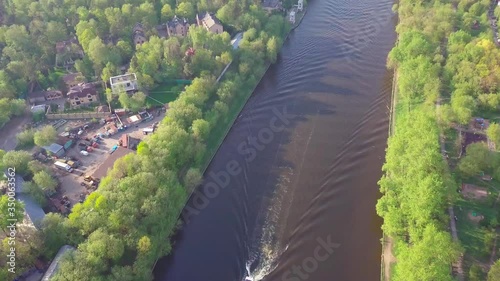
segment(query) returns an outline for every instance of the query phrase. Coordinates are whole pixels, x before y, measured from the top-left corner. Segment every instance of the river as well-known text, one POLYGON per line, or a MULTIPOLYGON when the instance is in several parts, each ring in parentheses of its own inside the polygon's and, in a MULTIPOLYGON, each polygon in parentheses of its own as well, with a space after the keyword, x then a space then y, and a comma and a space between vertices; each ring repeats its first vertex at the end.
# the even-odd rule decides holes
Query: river
POLYGON ((373 281, 380 279, 381 235, 381 219, 376 215, 375 205, 379 195, 377 182, 380 177, 387 139, 392 73, 386 70, 386 57, 395 40, 395 17, 391 10, 394 1, 386 0, 310 0, 308 11, 301 25, 291 33, 280 54, 277 63, 271 66, 240 115, 208 169, 200 192, 206 196, 194 195, 183 215, 186 223, 174 238, 175 244, 171 255, 158 261, 154 273, 156 281, 242 281, 248 274, 252 280, 373 281))

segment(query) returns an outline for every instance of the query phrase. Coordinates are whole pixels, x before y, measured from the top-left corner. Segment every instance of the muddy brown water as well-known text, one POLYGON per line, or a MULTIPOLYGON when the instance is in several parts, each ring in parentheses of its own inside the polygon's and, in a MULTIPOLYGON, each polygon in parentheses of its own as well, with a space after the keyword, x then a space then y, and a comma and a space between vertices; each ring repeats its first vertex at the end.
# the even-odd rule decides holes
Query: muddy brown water
POLYGON ((391 10, 393 0, 311 0, 303 23, 291 33, 279 56, 278 62, 269 69, 241 114, 206 172, 204 183, 190 201, 183 214, 186 223, 174 238, 175 244, 171 255, 159 260, 155 268, 155 280, 168 281, 210 281, 273 280, 294 281, 305 280, 374 281, 380 278, 381 235, 381 219, 376 215, 375 205, 379 195, 377 182, 380 177, 388 131, 389 114, 392 73, 386 70, 386 57, 395 40, 395 17, 391 10))

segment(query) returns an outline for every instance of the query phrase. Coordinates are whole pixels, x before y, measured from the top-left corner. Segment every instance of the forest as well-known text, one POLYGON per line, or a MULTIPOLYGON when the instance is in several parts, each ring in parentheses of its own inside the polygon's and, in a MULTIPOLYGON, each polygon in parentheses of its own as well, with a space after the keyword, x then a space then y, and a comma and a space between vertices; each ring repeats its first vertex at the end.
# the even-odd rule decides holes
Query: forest
MULTIPOLYGON (((413 1, 402 0, 392 8, 398 13, 398 40, 388 56, 388 67, 395 69, 397 85, 394 113, 395 130, 389 138, 383 178, 378 182, 383 195, 377 205, 377 212, 384 219, 383 232, 394 240, 393 253, 397 261, 391 271, 391 280, 455 280, 451 266, 459 261, 459 256, 465 255, 463 264, 466 280, 500 280, 500 261, 491 266, 481 260, 490 260, 499 214, 494 203, 498 192, 494 187, 486 205, 492 210, 481 223, 472 230, 463 228, 465 217, 459 216, 457 223, 459 242, 453 241, 450 231, 450 218, 448 207, 458 204, 455 210, 459 212, 468 207, 458 192, 462 183, 477 182, 480 175, 488 174, 493 176, 492 186, 500 174, 499 152, 492 151, 483 143, 474 143, 466 146, 466 153, 462 155, 462 137, 456 130, 466 128, 473 119, 479 116, 492 119, 489 127, 484 133, 492 143, 499 144, 500 136, 499 126, 495 122, 496 116, 500 116, 500 71, 499 64, 500 54, 488 13, 493 10, 498 20, 500 10, 494 1, 451 0, 413 1), (470 240, 469 232, 481 233, 470 240), (481 257, 476 256, 476 250, 481 253, 481 257)), ((474 208, 482 210, 476 203, 474 208)))
MULTIPOLYGON (((222 138, 225 130, 233 121, 235 110, 244 104, 270 63, 275 62, 282 43, 290 27, 281 14, 269 15, 261 9, 259 1, 214 0, 188 0, 182 1, 160 0, 9 0, 0 2, 0 53, 0 104, 24 98, 30 90, 51 88, 58 80, 54 45, 58 42, 76 37, 86 55, 82 58, 75 58, 74 68, 91 81, 106 79, 118 73, 123 66, 136 73, 141 87, 145 92, 170 79, 188 78, 193 80, 174 102, 169 103, 169 109, 157 132, 139 145, 137 152, 118 160, 99 186, 83 203, 76 204, 67 218, 57 214, 49 214, 44 221, 37 241, 22 253, 28 264, 38 255, 50 260, 63 244, 74 245, 78 250, 64 258, 53 280, 138 281, 152 279, 152 266, 158 258, 169 254, 171 247, 170 238, 180 226, 179 216, 190 191, 200 183, 207 161, 222 138), (196 13, 204 11, 214 12, 228 32, 214 34, 193 26, 186 37, 160 38, 153 27, 169 20, 175 15, 193 19, 196 13), (149 40, 136 48, 132 41, 132 29, 138 21, 144 26, 149 40), (229 43, 230 35, 238 31, 245 31, 238 50, 233 50, 229 43), (233 64, 219 84, 214 81, 224 66, 232 60, 233 64), (196 50, 195 56, 184 56, 190 47, 196 50)), ((2 152, 2 165, 23 167, 20 171, 33 178, 33 185, 48 178, 24 154, 18 159, 13 154, 23 152, 2 152)), ((11 276, 4 267, 0 271, 0 280, 8 280, 11 276)), ((5 118, 20 114, 16 107, 12 107, 5 118)), ((72 48, 65 56, 75 56, 72 48)))

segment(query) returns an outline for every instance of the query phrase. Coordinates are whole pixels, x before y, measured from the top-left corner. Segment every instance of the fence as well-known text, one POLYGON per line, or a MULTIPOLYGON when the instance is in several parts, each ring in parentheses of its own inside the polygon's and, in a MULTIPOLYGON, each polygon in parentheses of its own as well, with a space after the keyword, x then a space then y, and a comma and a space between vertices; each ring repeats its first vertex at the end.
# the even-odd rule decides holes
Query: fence
POLYGON ((99 118, 103 118, 107 117, 112 113, 110 112, 82 112, 80 113, 54 113, 46 114, 46 118, 50 120, 59 119, 70 119, 68 120, 75 119, 86 119, 99 118))

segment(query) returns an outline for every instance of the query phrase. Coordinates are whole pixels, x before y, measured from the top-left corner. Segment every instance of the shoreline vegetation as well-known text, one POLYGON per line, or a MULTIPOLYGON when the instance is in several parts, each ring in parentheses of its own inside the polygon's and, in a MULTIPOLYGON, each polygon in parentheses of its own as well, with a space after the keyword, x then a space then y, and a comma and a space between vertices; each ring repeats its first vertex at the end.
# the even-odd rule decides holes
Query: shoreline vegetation
POLYGON ((381 280, 403 281, 442 280, 500 281, 500 262, 497 250, 500 213, 497 208, 500 195, 500 156, 496 148, 500 145, 500 70, 500 53, 497 30, 500 11, 497 1, 439 0, 420 2, 401 0, 392 9, 398 13, 399 20, 396 29, 398 40, 388 57, 388 67, 395 70, 395 88, 397 92, 392 98, 391 123, 383 175, 379 183, 382 196, 377 204, 377 212, 383 219, 383 249, 381 265, 381 280), (395 256, 393 265, 387 260, 391 253, 395 256), (386 243, 389 238, 393 243, 386 243))
MULTIPOLYGON (((0 86, 7 87, 13 92, 41 82, 46 74, 54 54, 47 55, 26 77, 14 71, 22 69, 23 54, 35 56, 50 48, 53 43, 75 33, 87 56, 75 62, 75 68, 89 78, 94 75, 103 79, 118 73, 119 64, 130 60, 129 71, 135 72, 145 90, 152 89, 178 74, 193 79, 176 100, 169 104, 169 109, 155 134, 140 143, 136 154, 130 154, 117 160, 97 189, 82 203, 76 204, 67 218, 50 212, 44 219, 40 233, 40 245, 24 254, 32 261, 39 256, 49 261, 61 246, 67 244, 76 246, 78 250, 65 254, 52 280, 135 281, 152 280, 152 269, 158 258, 168 255, 172 249, 170 238, 181 225, 179 216, 192 191, 201 183, 203 173, 225 138, 235 120, 270 66, 274 63, 291 30, 288 19, 279 12, 268 14, 260 7, 249 1, 222 0, 211 3, 195 0, 178 2, 172 1, 115 0, 89 4, 79 1, 54 9, 34 1, 32 6, 49 21, 49 42, 34 40, 41 36, 25 26, 35 26, 36 17, 22 4, 15 1, 0 5, 5 12, 0 18, 5 24, 0 29, 0 46, 9 56, 4 60, 17 68, 0 71, 0 86), (174 14, 192 19, 197 12, 213 11, 227 30, 243 30, 244 34, 238 49, 232 52, 228 33, 215 34, 194 26, 185 37, 160 38, 153 33, 148 34, 149 40, 134 49, 127 36, 138 21, 147 29, 172 18, 174 14), (234 61, 220 82, 215 84, 215 76, 230 60, 234 61), (186 54, 193 49, 197 51, 190 57, 186 54), (18 84, 4 82, 10 79, 18 84)), ((9 280, 15 277, 2 268, 0 279, 9 280)), ((284 6, 290 8, 293 1, 284 1, 284 6)))
POLYGON ((439 151, 439 133, 434 104, 437 100, 441 88, 439 72, 443 58, 436 59, 441 53, 439 47, 451 30, 445 19, 435 14, 435 9, 450 15, 453 11, 451 5, 443 4, 438 0, 431 3, 417 3, 413 1, 401 0, 392 9, 398 12, 398 23, 396 29, 398 36, 398 42, 388 55, 388 67, 395 69, 394 89, 390 133, 386 155, 386 161, 382 169, 384 174, 379 182, 382 195, 377 204, 377 212, 384 220, 383 227, 382 280, 404 281, 439 280, 454 280, 449 268, 459 255, 460 247, 452 241, 451 236, 447 230, 448 218, 444 215, 453 184, 439 151), (445 27, 437 31, 433 28, 437 26, 445 27))

